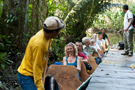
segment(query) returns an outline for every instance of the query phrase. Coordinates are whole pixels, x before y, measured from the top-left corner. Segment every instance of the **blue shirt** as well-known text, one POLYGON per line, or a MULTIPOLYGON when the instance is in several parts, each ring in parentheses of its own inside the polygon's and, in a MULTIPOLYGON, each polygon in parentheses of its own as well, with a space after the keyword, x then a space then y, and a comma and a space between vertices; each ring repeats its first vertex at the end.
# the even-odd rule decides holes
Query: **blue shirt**
POLYGON ((78 56, 77 55, 75 62, 73 63, 68 63, 68 58, 66 56, 66 60, 68 66, 69 65, 77 67, 77 60, 78 56))
POLYGON ((88 53, 84 51, 83 52, 88 58, 88 53))

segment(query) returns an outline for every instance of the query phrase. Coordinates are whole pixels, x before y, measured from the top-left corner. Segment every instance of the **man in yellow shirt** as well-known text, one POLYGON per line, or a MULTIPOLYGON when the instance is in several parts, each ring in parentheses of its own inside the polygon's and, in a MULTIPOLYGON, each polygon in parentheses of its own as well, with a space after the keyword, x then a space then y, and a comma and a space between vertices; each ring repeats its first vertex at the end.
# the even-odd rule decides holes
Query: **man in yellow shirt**
POLYGON ((43 70, 46 69, 44 65, 47 65, 46 62, 47 57, 49 50, 50 45, 53 38, 54 38, 58 35, 60 30, 64 28, 65 26, 64 22, 58 18, 53 16, 49 17, 44 21, 44 24, 43 29, 36 33, 30 40, 28 44, 26 49, 25 54, 21 63, 21 64, 18 69, 18 80, 23 90, 45 90, 42 79, 43 70))

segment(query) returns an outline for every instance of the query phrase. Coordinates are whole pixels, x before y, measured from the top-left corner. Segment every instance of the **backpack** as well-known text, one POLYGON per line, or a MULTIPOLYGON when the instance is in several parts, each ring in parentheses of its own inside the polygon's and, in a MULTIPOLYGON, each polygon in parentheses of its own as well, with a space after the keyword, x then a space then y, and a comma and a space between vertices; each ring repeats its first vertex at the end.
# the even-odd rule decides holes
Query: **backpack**
POLYGON ((99 57, 95 57, 96 64, 99 65, 102 61, 103 60, 99 57))
POLYGON ((54 65, 63 65, 63 63, 61 62, 55 62, 54 65))
POLYGON ((90 64, 86 63, 84 63, 86 67, 86 70, 92 70, 92 68, 90 64))
POLYGON ((59 90, 59 88, 58 84, 54 78, 55 77, 53 77, 49 74, 47 74, 45 81, 45 90, 59 90))
POLYGON ((135 26, 135 15, 133 13, 133 23, 132 24, 134 28, 135 26))
MULTIPOLYGON (((132 24, 134 28, 135 26, 135 15, 133 13, 133 23, 132 24)), ((128 14, 127 17, 128 19, 128 14)), ((128 21, 129 23, 129 18, 128 21)))
POLYGON ((120 50, 124 50, 124 42, 123 41, 119 41, 118 46, 120 47, 118 49, 120 50))

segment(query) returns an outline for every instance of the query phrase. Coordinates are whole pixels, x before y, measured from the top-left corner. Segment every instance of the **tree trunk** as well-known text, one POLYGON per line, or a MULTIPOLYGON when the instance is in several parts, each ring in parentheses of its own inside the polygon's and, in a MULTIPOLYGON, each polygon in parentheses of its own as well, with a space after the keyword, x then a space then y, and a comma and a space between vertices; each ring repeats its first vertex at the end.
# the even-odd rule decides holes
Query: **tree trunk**
POLYGON ((25 35, 27 32, 27 24, 28 16, 27 11, 28 13, 28 8, 29 0, 3 0, 3 9, 1 17, 2 24, 2 28, 1 32, 3 36, 4 35, 7 37, 11 37, 8 39, 10 39, 12 43, 17 45, 18 51, 24 52, 22 51, 24 51, 24 47, 23 45, 26 41, 26 35, 25 35))
POLYGON ((45 20, 47 12, 47 4, 46 0, 35 0, 37 1, 33 0, 32 1, 32 7, 31 20, 31 28, 30 26, 31 32, 30 30, 31 34, 32 35, 33 35, 38 31, 41 29, 42 29, 44 20, 45 20))

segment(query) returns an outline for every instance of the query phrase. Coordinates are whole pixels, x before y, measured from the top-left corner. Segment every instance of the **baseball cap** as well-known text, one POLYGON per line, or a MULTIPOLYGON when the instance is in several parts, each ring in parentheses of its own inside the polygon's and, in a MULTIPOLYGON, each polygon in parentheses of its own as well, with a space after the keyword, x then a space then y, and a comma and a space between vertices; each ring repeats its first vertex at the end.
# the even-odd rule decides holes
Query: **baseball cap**
POLYGON ((44 28, 48 30, 52 30, 61 29, 65 28, 65 23, 57 17, 53 16, 51 16, 47 18, 44 22, 44 28))
POLYGON ((95 40, 93 39, 91 39, 89 40, 95 42, 95 40))

